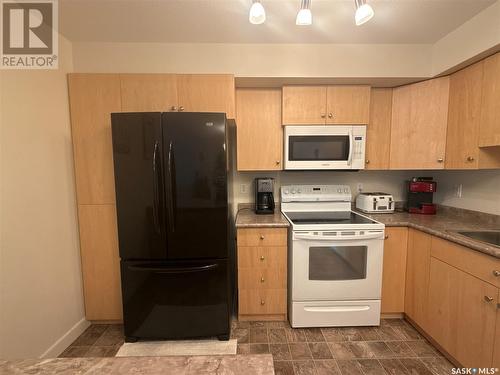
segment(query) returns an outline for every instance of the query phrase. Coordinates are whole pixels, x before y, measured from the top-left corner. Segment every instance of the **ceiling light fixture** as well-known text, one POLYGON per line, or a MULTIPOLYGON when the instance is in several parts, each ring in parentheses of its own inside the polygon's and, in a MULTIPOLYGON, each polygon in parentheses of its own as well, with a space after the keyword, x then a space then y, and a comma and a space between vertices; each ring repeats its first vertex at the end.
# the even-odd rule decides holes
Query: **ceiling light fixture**
POLYGON ((374 16, 374 12, 372 7, 368 4, 367 5, 366 0, 355 0, 356 9, 355 18, 355 22, 357 26, 359 26, 367 22, 374 16))
POLYGON ((304 26, 307 25, 311 25, 312 23, 312 14, 310 8, 310 0, 301 0, 301 8, 298 13, 296 19, 296 25, 304 26))
POLYGON ((250 9, 249 16, 249 22, 253 24, 262 24, 265 22, 266 18, 265 10, 262 4, 261 4, 260 0, 253 0, 253 3, 250 9))

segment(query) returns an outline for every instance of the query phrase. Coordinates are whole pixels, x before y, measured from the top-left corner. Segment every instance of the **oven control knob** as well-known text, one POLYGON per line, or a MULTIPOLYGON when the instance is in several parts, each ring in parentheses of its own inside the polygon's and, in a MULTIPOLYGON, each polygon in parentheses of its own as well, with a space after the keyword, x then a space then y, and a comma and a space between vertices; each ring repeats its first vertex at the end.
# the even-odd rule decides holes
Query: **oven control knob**
POLYGON ((347 189, 346 187, 344 190, 345 193, 348 193, 349 191, 348 187, 347 189))
POLYGON ((284 191, 284 194, 288 194, 289 192, 288 188, 287 190, 286 188, 284 191))
POLYGON ((302 192, 301 189, 298 189, 297 192, 298 193, 300 194, 302 192))
POLYGON ((340 189, 339 187, 337 190, 338 193, 341 193, 342 191, 341 187, 340 189))
POLYGON ((295 189, 292 189, 291 192, 293 194, 295 194, 296 193, 295 189))

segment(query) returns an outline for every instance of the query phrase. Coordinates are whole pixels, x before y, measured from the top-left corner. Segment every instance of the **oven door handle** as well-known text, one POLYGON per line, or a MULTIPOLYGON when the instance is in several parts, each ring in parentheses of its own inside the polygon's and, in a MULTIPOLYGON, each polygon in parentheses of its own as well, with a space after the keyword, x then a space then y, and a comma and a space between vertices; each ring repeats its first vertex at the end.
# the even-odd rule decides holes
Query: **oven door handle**
POLYGON ((302 234, 294 234, 292 239, 306 240, 329 241, 340 241, 353 240, 376 239, 384 239, 384 232, 379 232, 377 233, 373 233, 361 235, 347 236, 322 236, 302 234))

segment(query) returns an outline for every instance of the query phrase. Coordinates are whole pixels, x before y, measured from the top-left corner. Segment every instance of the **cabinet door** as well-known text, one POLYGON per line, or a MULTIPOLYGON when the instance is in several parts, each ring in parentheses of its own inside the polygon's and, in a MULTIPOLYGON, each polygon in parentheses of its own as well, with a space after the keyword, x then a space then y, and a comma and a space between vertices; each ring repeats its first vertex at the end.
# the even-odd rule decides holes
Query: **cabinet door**
POLYGON ((480 62, 457 72, 450 76, 450 89, 448 123, 446 149, 446 169, 477 169, 478 165, 478 142, 480 119, 482 82, 483 70, 483 63, 480 62))
POLYGON ((327 89, 327 124, 369 124, 370 100, 370 86, 329 86, 327 89))
POLYGON ((283 130, 281 124, 281 89, 238 89, 236 92, 236 113, 237 135, 237 169, 240 171, 263 170, 282 170, 282 156, 283 130))
POLYGON ((386 238, 384 244, 383 274, 382 283, 381 313, 400 313, 404 312, 405 289, 406 273, 407 251, 408 229, 404 227, 394 227, 392 228, 386 228, 386 238))
POLYGON ((120 87, 120 80, 118 74, 70 74, 68 78, 73 146, 78 204, 111 204, 115 202, 114 181, 112 154, 111 129, 111 112, 121 112, 120 87))
POLYGON ((325 124, 326 120, 326 108, 327 86, 284 86, 282 90, 283 110, 283 125, 318 125, 325 124))
POLYGON ((367 127, 366 162, 365 168, 373 170, 381 170, 389 168, 390 139, 391 129, 392 101, 392 88, 371 89, 370 110, 370 117, 369 126, 367 127))
POLYGON ((430 269, 428 309, 429 317, 427 331, 439 344, 464 366, 469 367, 490 367, 492 362, 493 348, 495 335, 496 303, 499 289, 435 258, 431 258, 430 269))
POLYGON ((83 283, 86 315, 86 320, 122 320, 122 310, 119 256, 116 221, 116 211, 114 205, 79 205, 78 209, 79 219, 83 283))
POLYGON ((235 119, 235 96, 234 75, 217 74, 203 75, 193 74, 195 75, 177 75, 178 106, 180 111, 195 112, 219 112, 226 113, 227 118, 231 119, 235 119))
POLYGON ((122 110, 125 112, 161 112, 177 110, 177 83, 175 74, 120 74, 122 110))
POLYGON ((431 240, 432 236, 423 232, 416 230, 410 228, 408 236, 408 247, 405 292, 405 313, 416 323, 425 330, 427 326, 427 309, 428 287, 430 260, 431 240))
POLYGON ((498 53, 484 60, 483 86, 480 127, 479 147, 500 146, 500 127, 499 123, 500 119, 500 53, 498 53))
POLYGON ((448 111, 449 77, 443 77, 397 88, 393 90, 393 108, 391 130, 390 169, 444 169, 446 135, 448 111))
POLYGON ((496 368, 500 368, 500 289, 497 298, 496 320, 496 328, 494 342, 493 359, 492 363, 492 367, 496 368))

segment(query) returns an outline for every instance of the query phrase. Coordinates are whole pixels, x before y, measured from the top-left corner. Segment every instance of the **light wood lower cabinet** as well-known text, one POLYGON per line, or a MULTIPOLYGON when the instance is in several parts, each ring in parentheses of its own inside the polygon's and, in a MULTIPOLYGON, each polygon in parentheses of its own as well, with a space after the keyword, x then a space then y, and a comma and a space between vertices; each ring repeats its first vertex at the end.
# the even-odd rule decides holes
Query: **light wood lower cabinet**
POLYGON ((500 289, 497 298, 497 302, 496 323, 495 339, 494 343, 493 354, 492 367, 499 368, 500 368, 500 289))
POLYGON ((281 122, 281 89, 236 89, 236 96, 237 156, 237 169, 240 171, 263 170, 282 170, 283 144, 283 130, 281 122))
POLYGON ((431 242, 432 236, 423 232, 410 228, 408 236, 408 249, 406 271, 405 300, 405 314, 425 330, 427 326, 427 305, 429 277, 430 258, 431 242))
POLYGON ((430 271, 428 307, 429 320, 426 330, 443 348, 463 365, 467 367, 490 367, 492 362, 497 310, 496 304, 498 297, 498 288, 452 266, 432 256, 430 264, 430 271))
POLYGON ((381 313, 404 313, 405 293, 406 275, 407 253, 408 227, 389 227, 385 229, 386 237, 384 244, 383 274, 382 283, 381 313))
POLYGON ((287 314, 287 228, 246 228, 237 230, 238 288, 238 319, 243 320, 286 320, 287 314))
POLYGON ((80 230, 80 245, 86 316, 86 320, 122 320, 122 312, 120 270, 115 205, 79 205, 78 210, 80 230))

